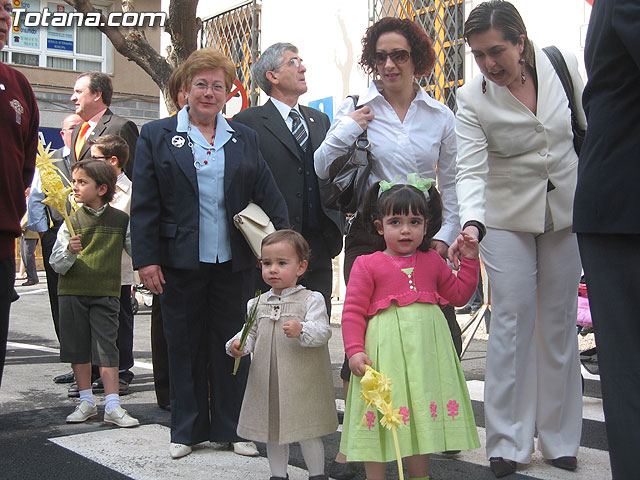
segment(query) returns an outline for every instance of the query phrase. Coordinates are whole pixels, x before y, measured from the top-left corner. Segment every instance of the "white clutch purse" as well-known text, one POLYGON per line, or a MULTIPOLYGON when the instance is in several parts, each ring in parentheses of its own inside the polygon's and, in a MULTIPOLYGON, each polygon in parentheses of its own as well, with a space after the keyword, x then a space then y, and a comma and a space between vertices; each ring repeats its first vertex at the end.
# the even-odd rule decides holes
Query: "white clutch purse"
POLYGON ((268 216, 261 207, 251 201, 247 207, 232 217, 235 225, 245 238, 256 258, 261 259, 261 241, 268 235, 276 231, 275 227, 268 216))

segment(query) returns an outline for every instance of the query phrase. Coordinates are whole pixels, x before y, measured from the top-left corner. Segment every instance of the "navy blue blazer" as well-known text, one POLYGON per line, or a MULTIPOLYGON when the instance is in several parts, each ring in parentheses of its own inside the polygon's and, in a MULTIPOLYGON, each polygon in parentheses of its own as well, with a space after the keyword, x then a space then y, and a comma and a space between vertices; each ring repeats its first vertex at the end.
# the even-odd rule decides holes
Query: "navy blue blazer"
MULTIPOLYGON (((131 209, 131 229, 133 265, 135 269, 149 265, 155 265, 194 270, 199 267, 199 192, 193 156, 187 142, 186 133, 176 131, 177 115, 145 124, 137 141, 131 209)), ((260 153, 258 137, 255 131, 237 122, 230 121, 229 125, 233 128, 232 137, 224 146, 225 156, 224 191, 232 256, 233 272, 255 267, 256 260, 245 239, 233 223, 233 216, 244 208, 252 201, 261 206, 271 219, 276 229, 289 228, 287 207, 268 166, 260 153)))

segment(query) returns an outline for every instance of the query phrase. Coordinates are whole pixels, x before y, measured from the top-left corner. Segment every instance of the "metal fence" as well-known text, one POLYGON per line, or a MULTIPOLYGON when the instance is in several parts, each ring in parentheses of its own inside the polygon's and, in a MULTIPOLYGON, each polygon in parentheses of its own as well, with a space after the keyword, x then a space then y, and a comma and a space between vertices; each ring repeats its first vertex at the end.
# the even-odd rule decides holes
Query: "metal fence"
POLYGON ((249 106, 257 106, 258 96, 258 86, 251 78, 250 71, 251 67, 260 54, 260 23, 261 5, 255 0, 250 0, 233 8, 211 17, 204 19, 200 33, 200 48, 207 47, 213 47, 224 53, 235 63, 238 80, 242 83, 249 96, 249 106))
POLYGON ((420 25, 433 41, 436 57, 434 69, 430 75, 419 79, 419 83, 436 99, 446 104, 453 110, 455 109, 455 97, 456 89, 464 83, 464 66, 465 48, 463 36, 464 14, 464 0, 371 0, 369 5, 370 11, 370 19, 374 22, 383 17, 390 16, 411 19, 420 25))

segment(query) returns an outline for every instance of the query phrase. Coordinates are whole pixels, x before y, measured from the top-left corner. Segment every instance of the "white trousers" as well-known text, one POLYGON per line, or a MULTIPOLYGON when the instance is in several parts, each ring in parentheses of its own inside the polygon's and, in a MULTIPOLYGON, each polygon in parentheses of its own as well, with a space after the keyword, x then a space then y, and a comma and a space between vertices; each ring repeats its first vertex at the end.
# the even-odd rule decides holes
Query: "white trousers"
POLYGON ((485 401, 486 447, 488 457, 502 457, 522 463, 529 463, 533 449, 534 435, 536 427, 538 432, 538 447, 545 458, 552 459, 564 456, 577 456, 581 434, 582 420, 582 394, 576 331, 577 289, 581 272, 581 266, 576 238, 570 228, 538 234, 516 232, 487 228, 487 233, 480 245, 482 258, 486 267, 492 294, 492 308, 485 377, 485 401))

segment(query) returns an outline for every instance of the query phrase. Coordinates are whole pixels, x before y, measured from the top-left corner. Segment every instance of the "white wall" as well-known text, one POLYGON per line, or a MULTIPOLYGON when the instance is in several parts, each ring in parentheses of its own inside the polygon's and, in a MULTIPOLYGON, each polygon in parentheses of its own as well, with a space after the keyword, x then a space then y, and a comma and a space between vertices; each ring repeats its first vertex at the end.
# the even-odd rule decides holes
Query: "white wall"
MULTIPOLYGON (((260 43, 262 52, 275 42, 289 42, 296 45, 307 69, 306 76, 308 92, 300 98, 300 103, 307 104, 311 101, 334 96, 334 109, 345 96, 352 93, 358 93, 368 85, 366 77, 356 65, 361 49, 361 39, 368 22, 368 0, 300 0, 293 2, 289 0, 262 0, 261 38, 260 43)), ((198 15, 202 18, 221 12, 238 4, 238 0, 221 0, 214 2, 199 2, 198 15)), ((261 94, 260 104, 266 102, 266 95, 261 94)))

